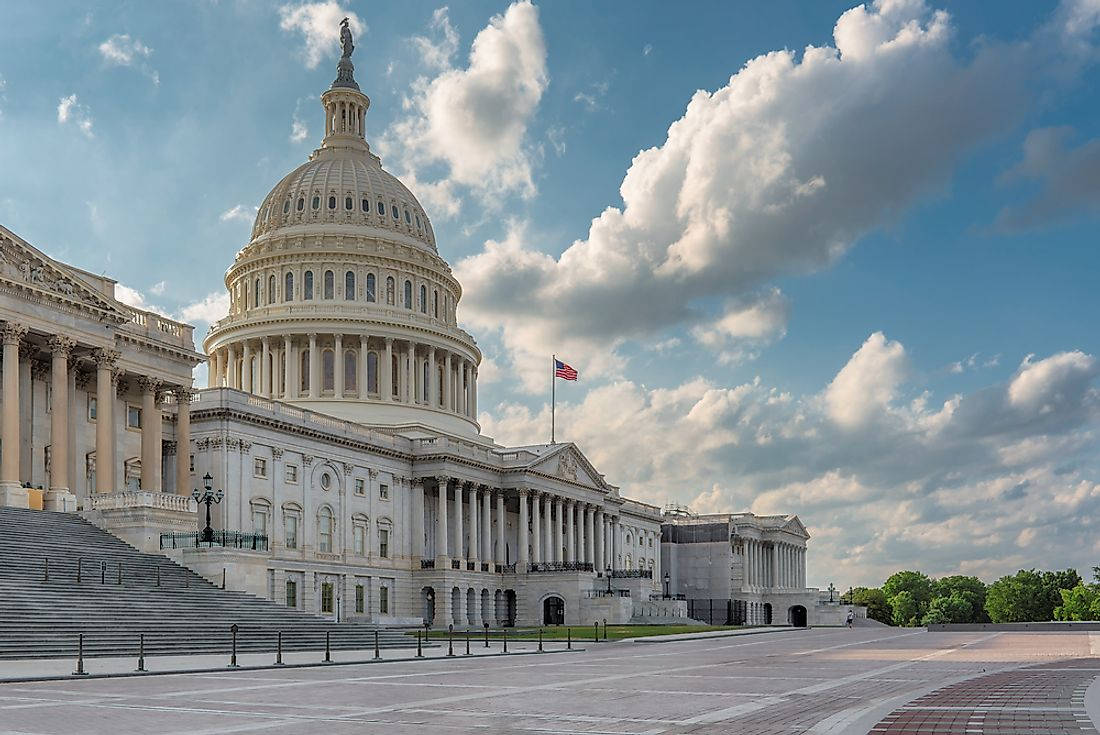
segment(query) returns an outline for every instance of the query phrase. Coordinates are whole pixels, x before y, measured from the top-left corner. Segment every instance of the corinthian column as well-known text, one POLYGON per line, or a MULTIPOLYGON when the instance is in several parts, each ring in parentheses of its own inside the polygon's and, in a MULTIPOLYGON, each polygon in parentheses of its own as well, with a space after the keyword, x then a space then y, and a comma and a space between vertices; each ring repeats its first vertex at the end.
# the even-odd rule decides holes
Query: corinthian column
POLYGON ((571 563, 576 561, 576 547, 575 542, 576 536, 575 519, 575 506, 574 501, 570 499, 565 501, 564 506, 566 517, 565 562, 571 563))
POLYGON ((518 537, 517 572, 521 573, 525 573, 529 562, 528 541, 528 489, 521 487, 518 491, 519 498, 518 523, 518 537))
POLYGON ((20 451, 19 348, 20 342, 27 333, 27 327, 7 322, 0 328, 3 344, 3 406, 2 429, 2 458, 0 458, 0 504, 27 508, 28 503, 26 491, 20 485, 20 451))
POLYGON ((501 564, 506 563, 506 543, 505 538, 506 522, 504 496, 504 490, 500 489, 496 491, 497 539, 498 546, 496 556, 496 563, 501 564))
POLYGON ((190 404, 194 392, 189 388, 182 385, 173 389, 177 405, 177 414, 176 437, 177 447, 175 494, 187 496, 191 494, 190 481, 190 404))
POLYGON ((479 569, 478 564, 480 556, 480 535, 479 531, 480 509, 477 490, 472 482, 467 482, 462 485, 467 491, 469 514, 469 559, 475 564, 475 571, 479 569))
POLYGON ((161 385, 161 381, 142 376, 138 382, 142 392, 141 449, 141 471, 140 484, 141 490, 153 492, 160 491, 160 455, 161 451, 160 440, 161 417, 157 403, 157 394, 161 385))
POLYGON ((114 371, 119 355, 118 351, 106 349, 98 349, 92 354, 97 366, 96 407, 96 449, 96 493, 112 493, 115 489, 115 463, 113 409, 115 396, 114 385, 114 371))
POLYGON ((68 371, 68 363, 74 344, 73 340, 60 334, 50 338, 48 342, 52 358, 51 385, 51 446, 50 493, 67 492, 69 488, 69 450, 68 443, 70 422, 68 388, 69 384, 68 371))
POLYGON ((543 561, 542 536, 541 498, 537 491, 531 490, 531 497, 532 521, 531 523, 532 535, 532 563, 540 563, 543 561))
POLYGON ((440 476, 437 480, 438 496, 436 520, 436 552, 435 557, 437 561, 436 568, 441 569, 446 568, 448 561, 448 524, 447 501, 447 485, 449 478, 440 476))

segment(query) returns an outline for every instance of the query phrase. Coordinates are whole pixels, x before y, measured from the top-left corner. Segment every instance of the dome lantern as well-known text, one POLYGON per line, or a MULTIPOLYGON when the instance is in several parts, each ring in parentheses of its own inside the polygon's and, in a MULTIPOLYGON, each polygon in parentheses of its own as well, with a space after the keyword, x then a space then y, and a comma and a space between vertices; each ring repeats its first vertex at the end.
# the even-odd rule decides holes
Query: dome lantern
POLYGON ((322 142, 322 148, 347 147, 369 150, 365 140, 365 116, 370 104, 370 98, 361 92, 358 84, 354 78, 354 68, 351 58, 354 47, 347 17, 341 22, 341 34, 342 54, 338 64, 338 75, 328 90, 322 94, 321 99, 325 112, 325 136, 322 142))

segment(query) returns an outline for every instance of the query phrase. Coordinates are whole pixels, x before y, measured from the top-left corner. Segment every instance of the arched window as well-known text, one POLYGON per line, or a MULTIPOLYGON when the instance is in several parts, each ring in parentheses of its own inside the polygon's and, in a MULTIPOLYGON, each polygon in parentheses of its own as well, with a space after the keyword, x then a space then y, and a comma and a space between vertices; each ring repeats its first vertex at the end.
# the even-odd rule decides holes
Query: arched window
POLYGON ((299 390, 303 393, 308 393, 310 384, 310 358, 308 349, 302 349, 300 357, 300 383, 299 390))
POLYGON ((361 200, 361 208, 364 213, 369 213, 370 209, 370 205, 369 200, 365 198, 361 200))
POLYGON ((330 210, 334 210, 336 207, 336 196, 330 196, 328 200, 328 206, 330 210))
POLYGON ((284 202, 283 213, 286 214, 289 212, 290 206, 290 200, 287 200, 284 202))
POLYGON ((268 287, 267 302, 269 305, 275 303, 276 295, 276 278, 274 275, 270 275, 268 281, 268 287))
POLYGON ((368 273, 366 277, 366 282, 365 297, 368 302, 375 302, 375 296, 376 280, 374 274, 368 273))
POLYGON ((353 350, 349 349, 344 351, 344 385, 345 391, 357 391, 357 353, 353 350))
POLYGON ((330 270, 326 270, 324 274, 323 299, 330 300, 334 298, 334 273, 330 270))
POLYGON ((320 197, 316 195, 312 197, 311 207, 315 210, 319 209, 320 205, 320 197))
POLYGON ((296 209, 300 212, 303 210, 304 206, 304 197, 300 197, 297 201, 296 209))
POLYGON ((323 506, 318 513, 318 551, 325 553, 331 553, 333 540, 335 533, 335 525, 332 511, 327 506, 323 506))
POLYGON ((420 285, 420 312, 427 314, 427 290, 425 285, 420 285))
POLYGON ((322 352, 322 385, 321 387, 323 391, 334 391, 334 363, 335 359, 334 350, 327 349, 322 352))
POLYGON ((409 210, 405 209, 407 210, 404 210, 404 217, 407 224, 411 224, 411 218, 409 210))
POLYGON ((292 272, 288 272, 285 274, 284 293, 284 302, 288 302, 293 299, 294 283, 294 276, 292 272))
POLYGON ((406 280, 404 284, 404 307, 407 309, 413 309, 413 290, 411 281, 406 280))
POLYGON ((395 281, 392 276, 387 278, 386 283, 386 303, 389 305, 395 305, 395 281))
POLYGON ((427 361, 423 361, 421 392, 421 401, 425 403, 429 401, 430 390, 429 389, 429 365, 427 361))
POLYGON ((391 391, 393 397, 399 397, 398 374, 399 362, 397 354, 393 354, 391 357, 391 391))
POLYGON ((378 394, 378 356, 376 352, 370 351, 367 356, 367 392, 371 394, 378 394))
POLYGON ((434 318, 439 318, 439 293, 436 289, 433 293, 433 314, 434 318))
POLYGON ((345 275, 345 286, 344 290, 345 294, 345 300, 355 300, 356 284, 355 272, 348 270, 345 275))
POLYGON ((345 198, 345 209, 349 211, 353 209, 353 198, 349 196, 345 198))
POLYGON ((303 279, 303 300, 312 300, 313 296, 314 276, 312 271, 305 271, 303 279))
POLYGON ((378 200, 377 205, 377 213, 383 217, 385 213, 385 207, 384 202, 378 200))
POLYGON ((258 277, 254 282, 254 286, 253 297, 254 307, 260 307, 260 296, 261 282, 258 277))
POLYGON ((397 205, 392 205, 391 212, 394 220, 399 220, 399 211, 397 205))

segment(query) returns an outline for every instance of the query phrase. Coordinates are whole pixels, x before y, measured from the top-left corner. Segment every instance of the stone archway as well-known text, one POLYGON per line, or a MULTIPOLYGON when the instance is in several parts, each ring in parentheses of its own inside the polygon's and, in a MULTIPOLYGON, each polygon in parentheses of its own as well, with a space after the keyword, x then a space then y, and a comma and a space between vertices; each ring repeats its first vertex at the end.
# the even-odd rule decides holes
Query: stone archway
POLYGON ((763 623, 766 625, 771 625, 773 621, 773 609, 771 603, 763 603, 763 623))
POLYGON ((466 618, 470 626, 479 626, 477 610, 477 594, 474 588, 468 588, 466 595, 466 618))
POLYGON ((492 625, 494 621, 492 614, 492 600, 490 591, 486 588, 483 588, 481 592, 481 613, 482 623, 492 625))
POLYGON ((794 627, 807 627, 807 612, 805 607, 800 605, 796 605, 789 608, 788 616, 790 623, 794 627))
POLYGON ((565 614, 565 603, 562 597, 555 595, 549 595, 543 600, 542 621, 544 625, 560 625, 564 624, 565 614))

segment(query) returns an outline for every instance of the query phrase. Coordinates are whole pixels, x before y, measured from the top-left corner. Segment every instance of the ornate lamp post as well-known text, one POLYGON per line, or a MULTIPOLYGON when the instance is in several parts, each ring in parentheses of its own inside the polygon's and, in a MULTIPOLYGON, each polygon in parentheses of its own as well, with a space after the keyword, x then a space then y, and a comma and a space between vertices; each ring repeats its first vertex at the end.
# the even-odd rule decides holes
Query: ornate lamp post
POLYGON ((607 585, 607 592, 609 596, 612 592, 611 588, 612 568, 609 564, 606 569, 607 585))
POLYGON ((670 575, 668 571, 666 571, 663 576, 663 580, 665 587, 665 593, 664 598, 669 599, 670 595, 669 591, 670 579, 670 575))
POLYGON ((200 542, 204 543, 212 543, 214 538, 214 533, 211 524, 211 507, 212 503, 220 503, 224 496, 223 491, 219 489, 215 492, 212 488, 212 476, 208 473, 203 477, 204 487, 204 491, 200 493, 198 489, 193 490, 192 496, 195 501, 206 505, 206 523, 205 527, 201 532, 200 542))

